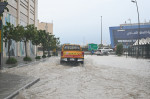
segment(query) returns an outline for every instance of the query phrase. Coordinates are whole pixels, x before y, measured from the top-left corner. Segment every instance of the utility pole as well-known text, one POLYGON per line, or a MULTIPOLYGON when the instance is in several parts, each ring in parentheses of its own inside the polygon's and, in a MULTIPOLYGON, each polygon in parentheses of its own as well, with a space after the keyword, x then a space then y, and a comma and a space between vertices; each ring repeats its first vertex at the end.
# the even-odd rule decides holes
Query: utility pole
POLYGON ((2 20, 0 16, 0 69, 2 69, 2 61, 3 55, 2 55, 3 53, 2 48, 3 48, 2 44, 3 46, 2 37, 2 20))
POLYGON ((2 68, 2 64, 3 60, 2 62, 3 58, 3 35, 2 31, 3 33, 2 28, 3 26, 2 21, 2 17, 1 17, 4 11, 4 10, 8 4, 7 2, 1 2, 0 0, 0 71, 2 68))
POLYGON ((102 15, 101 17, 101 47, 102 45, 102 15))
POLYGON ((131 0, 131 2, 136 3, 137 10, 138 18, 138 44, 137 55, 137 59, 139 56, 139 45, 140 33, 140 23, 139 12, 138 5, 136 0, 131 0))

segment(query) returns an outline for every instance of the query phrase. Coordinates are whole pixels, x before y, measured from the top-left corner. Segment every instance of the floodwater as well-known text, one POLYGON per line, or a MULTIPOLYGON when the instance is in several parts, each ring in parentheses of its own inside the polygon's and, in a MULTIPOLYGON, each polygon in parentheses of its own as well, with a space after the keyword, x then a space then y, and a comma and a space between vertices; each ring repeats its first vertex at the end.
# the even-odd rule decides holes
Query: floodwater
POLYGON ((38 77, 41 79, 40 81, 28 89, 25 90, 20 93, 15 99, 150 99, 150 60, 140 59, 122 57, 112 56, 96 56, 94 55, 92 56, 88 55, 90 56, 85 56, 85 63, 83 67, 80 63, 76 65, 68 64, 60 65, 59 60, 60 62, 60 57, 52 57, 48 59, 44 62, 42 62, 36 65, 31 66, 27 66, 19 68, 13 68, 5 71, 20 75, 24 75, 38 77))

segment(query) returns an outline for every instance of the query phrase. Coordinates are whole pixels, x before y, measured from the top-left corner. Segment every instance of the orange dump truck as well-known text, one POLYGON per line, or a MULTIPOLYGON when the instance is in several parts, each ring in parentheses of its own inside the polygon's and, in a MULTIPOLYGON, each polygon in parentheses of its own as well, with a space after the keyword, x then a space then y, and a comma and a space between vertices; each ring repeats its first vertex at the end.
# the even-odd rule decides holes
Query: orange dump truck
POLYGON ((60 63, 67 62, 72 62, 70 61, 79 62, 82 64, 84 63, 84 52, 83 52, 81 47, 80 46, 80 45, 69 44, 65 44, 62 46, 61 57, 60 63))

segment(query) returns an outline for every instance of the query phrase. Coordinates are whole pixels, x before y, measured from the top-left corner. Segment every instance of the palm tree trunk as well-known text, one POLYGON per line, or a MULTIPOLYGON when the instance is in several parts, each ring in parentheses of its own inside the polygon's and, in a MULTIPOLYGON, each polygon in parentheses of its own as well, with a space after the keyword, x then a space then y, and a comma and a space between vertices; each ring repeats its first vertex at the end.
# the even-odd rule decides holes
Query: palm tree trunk
POLYGON ((10 47, 11 43, 10 45, 11 41, 9 39, 8 42, 8 55, 10 60, 10 47))
POLYGON ((43 45, 43 57, 45 54, 45 49, 43 45))
POLYGON ((37 44, 36 46, 36 58, 37 56, 37 50, 38 52, 37 44))
POLYGON ((25 45, 25 50, 26 56, 27 58, 27 47, 26 43, 28 42, 24 41, 25 45))

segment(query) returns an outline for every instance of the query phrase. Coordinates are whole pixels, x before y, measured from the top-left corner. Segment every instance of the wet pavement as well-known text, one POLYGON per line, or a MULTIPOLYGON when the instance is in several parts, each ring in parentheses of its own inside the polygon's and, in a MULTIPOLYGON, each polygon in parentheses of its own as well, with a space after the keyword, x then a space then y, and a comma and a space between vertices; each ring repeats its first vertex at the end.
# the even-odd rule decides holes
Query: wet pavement
POLYGON ((3 70, 0 71, 0 99, 3 99, 11 95, 15 92, 19 90, 25 86, 31 83, 32 82, 37 80, 39 78, 32 77, 34 76, 29 76, 17 74, 15 74, 5 71, 6 70, 10 70, 10 71, 15 68, 19 68, 23 66, 28 66, 29 64, 32 65, 30 64, 34 65, 37 64, 42 61, 45 61, 43 60, 38 60, 38 61, 33 58, 35 57, 32 57, 32 61, 30 62, 25 62, 23 61, 23 57, 13 57, 17 59, 18 63, 13 65, 9 65, 5 64, 7 57, 5 57, 3 61, 4 61, 3 64, 3 70))
POLYGON ((6 98, 7 97, 13 93, 14 92, 21 88, 33 80, 33 78, 31 77, 16 75, 8 73, 0 73, 0 99, 6 98))
POLYGON ((23 91, 17 96, 13 99, 150 99, 150 64, 149 60, 142 59, 138 59, 127 57, 129 58, 123 57, 119 57, 114 55, 112 56, 104 56, 89 55, 85 56, 85 63, 83 67, 81 64, 60 64, 60 57, 52 57, 43 62, 37 64, 25 66, 20 68, 13 68, 4 70, 5 73, 10 73, 16 75, 25 75, 29 77, 32 76, 36 78, 40 78, 40 81, 28 89, 27 89, 23 91))
POLYGON ((10 68, 18 66, 21 66, 27 64, 33 63, 37 61, 38 61, 40 60, 36 60, 35 57, 31 57, 32 61, 30 62, 23 61, 23 58, 25 57, 19 57, 15 56, 17 57, 12 57, 14 58, 18 61, 17 62, 16 64, 9 64, 11 65, 6 64, 6 59, 7 61, 8 57, 4 57, 3 60, 3 67, 1 68, 10 68))

